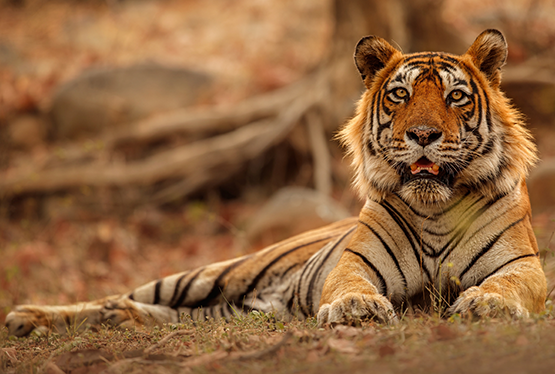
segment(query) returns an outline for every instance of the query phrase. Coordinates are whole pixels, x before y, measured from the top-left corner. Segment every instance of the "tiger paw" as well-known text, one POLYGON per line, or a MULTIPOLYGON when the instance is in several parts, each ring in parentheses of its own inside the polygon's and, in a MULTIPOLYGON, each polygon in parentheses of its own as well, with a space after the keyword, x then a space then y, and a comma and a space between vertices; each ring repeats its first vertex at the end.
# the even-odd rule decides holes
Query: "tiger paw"
POLYGON ((134 307, 133 301, 125 297, 120 299, 110 300, 105 303, 100 312, 102 322, 114 326, 126 328, 143 324, 143 317, 139 311, 134 307))
POLYGON ((375 320, 384 323, 396 323, 398 320, 397 316, 390 301, 382 295, 369 295, 354 293, 349 293, 341 298, 334 301, 330 304, 324 304, 320 307, 317 318, 319 327, 329 324, 333 325, 338 324, 352 324, 366 320, 375 320))
POLYGON ((501 294, 493 292, 486 292, 475 286, 464 291, 449 309, 450 314, 459 314, 464 317, 478 317, 476 318, 490 317, 495 318, 500 317, 523 318, 527 318, 529 314, 528 310, 516 301, 504 298, 501 294))
POLYGON ((6 316, 5 325, 7 327, 9 335, 12 335, 20 337, 29 335, 34 331, 42 332, 42 333, 50 331, 52 327, 52 318, 47 314, 33 308, 28 308, 21 306, 15 308, 15 310, 11 312, 6 316))

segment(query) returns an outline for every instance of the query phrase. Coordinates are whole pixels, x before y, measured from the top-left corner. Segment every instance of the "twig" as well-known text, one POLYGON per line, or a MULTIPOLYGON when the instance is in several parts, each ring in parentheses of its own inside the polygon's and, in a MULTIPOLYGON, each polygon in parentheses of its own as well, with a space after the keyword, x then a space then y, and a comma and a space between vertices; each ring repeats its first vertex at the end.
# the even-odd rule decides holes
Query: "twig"
POLYGON ((291 337, 293 335, 291 331, 287 331, 281 340, 277 343, 265 349, 258 351, 241 354, 231 358, 234 360, 240 360, 259 359, 278 351, 282 347, 285 345, 285 344, 291 337))
POLYGON ((189 335, 194 332, 191 330, 179 330, 171 333, 165 336, 165 337, 155 344, 149 347, 144 350, 144 354, 149 354, 154 350, 163 346, 170 340, 176 337, 176 336, 185 335, 189 335))

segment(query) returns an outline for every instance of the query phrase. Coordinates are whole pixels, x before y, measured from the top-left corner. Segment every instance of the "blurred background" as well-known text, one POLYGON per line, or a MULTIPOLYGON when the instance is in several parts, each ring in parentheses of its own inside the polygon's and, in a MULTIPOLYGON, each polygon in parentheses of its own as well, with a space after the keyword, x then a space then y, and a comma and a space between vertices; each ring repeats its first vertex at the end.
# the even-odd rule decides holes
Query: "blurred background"
POLYGON ((509 60, 503 76, 503 88, 525 114, 540 149, 541 161, 530 177, 529 186, 534 212, 534 226, 551 285, 555 285, 552 259, 555 224, 555 0, 302 0, 0 0, 0 321, 15 303, 66 303, 120 293, 151 280, 211 262, 246 254, 290 235, 358 213, 362 203, 350 187, 350 167, 333 135, 351 114, 363 87, 352 60, 355 43, 364 35, 380 35, 406 52, 437 50, 462 54, 484 28, 499 28, 509 42, 509 60))

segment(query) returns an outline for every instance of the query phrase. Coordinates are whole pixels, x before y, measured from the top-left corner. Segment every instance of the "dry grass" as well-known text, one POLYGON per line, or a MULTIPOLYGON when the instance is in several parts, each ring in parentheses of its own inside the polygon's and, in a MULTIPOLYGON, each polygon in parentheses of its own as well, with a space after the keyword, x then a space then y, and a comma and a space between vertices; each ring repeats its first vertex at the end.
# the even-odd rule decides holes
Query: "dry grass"
POLYGON ((550 311, 529 320, 515 321, 488 320, 477 322, 438 319, 432 316, 409 317, 394 327, 367 323, 357 327, 340 326, 333 329, 318 329, 314 320, 285 322, 276 321, 272 316, 255 313, 228 321, 209 320, 194 324, 191 322, 133 331, 123 331, 106 328, 63 336, 56 334, 23 338, 8 337, 4 329, 0 334, 2 361, 0 370, 11 373, 91 373, 105 370, 109 373, 208 372, 236 373, 268 371, 274 373, 332 373, 336 372, 365 373, 369 371, 392 373, 489 373, 499 371, 506 373, 528 373, 549 372, 555 363, 555 355, 552 348, 555 343, 555 320, 550 311))

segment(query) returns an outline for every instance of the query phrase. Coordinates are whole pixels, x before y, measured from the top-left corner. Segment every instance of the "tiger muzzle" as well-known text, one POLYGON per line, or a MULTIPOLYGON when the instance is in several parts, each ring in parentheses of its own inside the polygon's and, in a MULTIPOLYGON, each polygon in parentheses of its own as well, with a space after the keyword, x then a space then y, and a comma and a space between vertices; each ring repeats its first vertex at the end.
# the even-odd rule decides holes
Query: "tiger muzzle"
POLYGON ((436 141, 442 136, 442 131, 438 130, 437 128, 425 126, 416 126, 408 129, 407 134, 408 138, 423 147, 427 146, 436 141))

